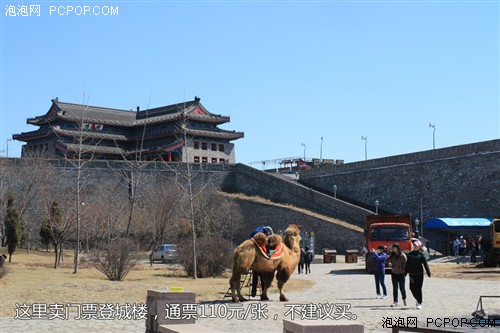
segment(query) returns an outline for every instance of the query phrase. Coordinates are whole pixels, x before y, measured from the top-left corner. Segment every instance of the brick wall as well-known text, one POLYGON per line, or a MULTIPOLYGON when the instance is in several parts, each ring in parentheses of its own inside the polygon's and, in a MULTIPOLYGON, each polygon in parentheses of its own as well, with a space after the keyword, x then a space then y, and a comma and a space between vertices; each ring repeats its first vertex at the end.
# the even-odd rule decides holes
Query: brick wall
POLYGON ((330 191, 337 184, 337 194, 369 205, 373 207, 375 200, 379 200, 381 209, 396 213, 409 213, 420 219, 421 207, 424 220, 434 217, 494 217, 500 215, 500 139, 478 143, 384 158, 335 166, 327 166, 301 173, 300 178, 302 183, 330 191))

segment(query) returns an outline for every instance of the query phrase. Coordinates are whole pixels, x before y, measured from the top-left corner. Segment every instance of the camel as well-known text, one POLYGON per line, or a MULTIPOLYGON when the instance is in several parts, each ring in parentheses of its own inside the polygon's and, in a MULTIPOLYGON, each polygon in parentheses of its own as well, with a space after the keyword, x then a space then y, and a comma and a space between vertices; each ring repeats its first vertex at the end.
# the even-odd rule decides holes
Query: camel
MULTIPOLYGON (((280 294, 280 301, 288 301, 288 298, 284 295, 283 287, 297 266, 300 256, 300 232, 297 225, 291 224, 285 231, 283 255, 279 258, 267 258, 258 248, 255 240, 249 239, 240 244, 234 251, 233 258, 233 271, 229 282, 230 284, 233 302, 246 301, 241 293, 240 282, 241 274, 251 269, 262 274, 262 287, 261 300, 264 301, 268 300, 267 291, 273 280, 276 271, 276 277, 280 294)), ((282 242, 280 235, 271 235, 268 239, 268 243, 282 242)), ((260 232, 254 237, 258 239, 266 236, 260 232)))

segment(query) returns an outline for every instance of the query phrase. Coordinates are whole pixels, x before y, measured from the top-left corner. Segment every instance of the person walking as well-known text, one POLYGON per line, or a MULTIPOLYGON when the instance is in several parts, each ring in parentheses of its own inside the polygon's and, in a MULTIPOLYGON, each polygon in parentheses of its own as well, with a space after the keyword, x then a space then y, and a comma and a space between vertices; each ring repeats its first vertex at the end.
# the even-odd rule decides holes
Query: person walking
POLYGON ((298 267, 298 274, 301 274, 301 270, 303 273, 304 269, 306 255, 306 252, 304 248, 302 247, 301 246, 300 257, 298 267))
POLYGON ((396 243, 392 245, 391 253, 388 258, 388 262, 390 267, 392 268, 391 273, 391 278, 393 289, 393 304, 390 306, 394 307, 398 306, 398 289, 400 290, 404 306, 407 306, 406 298, 405 281, 405 269, 407 261, 407 258, 404 252, 401 251, 400 244, 396 243))
MULTIPOLYGON (((252 274, 252 280, 251 297, 255 297, 257 292, 257 287, 259 283, 259 277, 261 282, 262 282, 262 277, 260 272, 253 271, 252 274)), ((253 238, 257 233, 264 233, 267 237, 273 234, 273 229, 269 226, 260 226, 255 229, 251 233, 249 238, 253 238)))
POLYGON ((410 290, 413 296, 416 300, 416 308, 420 310, 423 305, 423 294, 422 290, 424 278, 424 268, 427 275, 430 279, 431 273, 429 266, 425 257, 423 253, 423 244, 418 240, 413 240, 412 243, 412 251, 407 254, 407 262, 405 268, 405 273, 409 274, 410 284, 410 290))
POLYGON ((374 268, 373 271, 375 279, 377 297, 375 298, 379 299, 387 299, 387 291, 385 283, 385 266, 387 255, 384 251, 384 246, 379 244, 377 250, 371 249, 370 254, 371 252, 371 258, 374 264, 374 268), (381 294, 380 286, 382 288, 383 294, 381 294))
POLYGON ((475 240, 471 238, 470 245, 470 260, 472 263, 476 263, 477 261, 476 255, 477 253, 477 245, 475 240))
POLYGON ((459 250, 461 242, 460 241, 458 237, 458 235, 455 240, 453 242, 454 255, 456 258, 459 254, 459 250))
POLYGON ((467 241, 466 240, 463 236, 460 236, 460 245, 459 251, 461 256, 466 256, 467 241))
POLYGON ((310 266, 311 263, 314 259, 314 253, 310 250, 309 246, 306 246, 305 249, 305 272, 306 274, 311 273, 310 266))

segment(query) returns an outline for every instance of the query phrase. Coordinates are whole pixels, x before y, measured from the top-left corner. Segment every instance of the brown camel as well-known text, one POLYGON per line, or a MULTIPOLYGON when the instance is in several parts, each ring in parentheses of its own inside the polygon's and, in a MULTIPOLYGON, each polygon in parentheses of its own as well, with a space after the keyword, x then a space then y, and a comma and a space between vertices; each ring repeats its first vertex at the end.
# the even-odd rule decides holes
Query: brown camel
MULTIPOLYGON (((280 301, 289 301, 284 293, 283 288, 284 284, 286 283, 297 266, 300 256, 300 232, 297 225, 292 224, 285 230, 284 245, 285 243, 283 254, 280 258, 275 259, 266 257, 258 248, 255 241, 251 239, 245 241, 236 248, 233 255, 233 271, 230 280, 230 284, 233 302, 246 301, 241 293, 240 282, 241 274, 251 269, 262 274, 262 287, 261 300, 268 300, 267 291, 271 284, 274 278, 275 272, 278 283, 278 288, 280 292, 280 301)), ((272 235, 268 239, 272 242, 280 242, 280 237, 277 235, 272 235)), ((260 233, 254 237, 258 239, 264 234, 260 233)))

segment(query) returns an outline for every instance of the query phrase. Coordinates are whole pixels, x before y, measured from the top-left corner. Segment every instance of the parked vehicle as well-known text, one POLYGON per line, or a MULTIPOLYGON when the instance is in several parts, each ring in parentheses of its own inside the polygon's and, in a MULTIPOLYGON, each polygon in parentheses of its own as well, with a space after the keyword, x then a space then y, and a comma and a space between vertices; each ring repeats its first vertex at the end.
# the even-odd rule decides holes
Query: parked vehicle
POLYGON ((492 235, 491 240, 491 246, 489 250, 484 254, 483 258, 483 262, 485 267, 495 267, 500 264, 500 217, 493 220, 491 225, 491 229, 492 235))
POLYGON ((395 242, 399 243, 402 251, 408 253, 411 249, 412 231, 410 214, 403 215, 370 215, 366 217, 366 223, 365 234, 366 240, 365 242, 367 251, 365 263, 365 267, 368 272, 372 272, 373 268, 373 265, 371 257, 369 253, 370 249, 376 249, 381 245, 389 249, 390 249, 395 242))
POLYGON ((150 260, 151 262, 160 261, 163 263, 170 262, 168 261, 173 261, 176 259, 177 255, 176 249, 177 245, 173 244, 161 244, 154 249, 150 255, 150 260))

